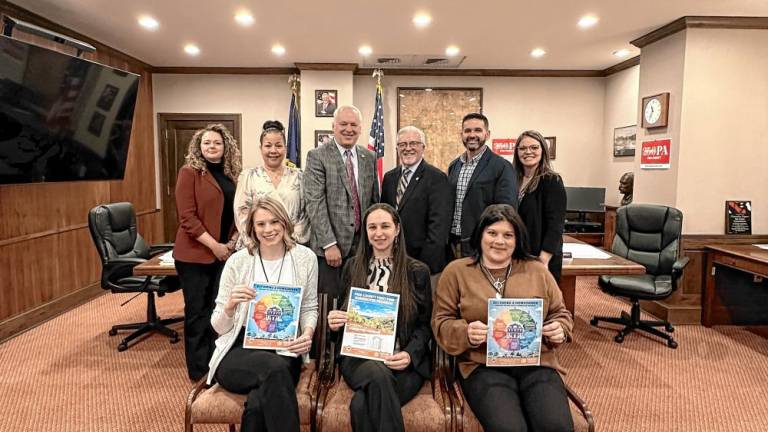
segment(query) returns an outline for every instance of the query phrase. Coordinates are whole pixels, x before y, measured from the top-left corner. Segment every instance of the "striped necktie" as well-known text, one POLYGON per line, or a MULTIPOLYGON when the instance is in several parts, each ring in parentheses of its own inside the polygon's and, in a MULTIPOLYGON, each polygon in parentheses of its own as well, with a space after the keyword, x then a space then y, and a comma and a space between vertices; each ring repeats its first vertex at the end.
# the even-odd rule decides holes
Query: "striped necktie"
POLYGON ((399 205, 401 200, 404 194, 408 184, 411 171, 410 169, 405 169, 402 174, 400 179, 396 193, 396 202, 399 207, 399 205))

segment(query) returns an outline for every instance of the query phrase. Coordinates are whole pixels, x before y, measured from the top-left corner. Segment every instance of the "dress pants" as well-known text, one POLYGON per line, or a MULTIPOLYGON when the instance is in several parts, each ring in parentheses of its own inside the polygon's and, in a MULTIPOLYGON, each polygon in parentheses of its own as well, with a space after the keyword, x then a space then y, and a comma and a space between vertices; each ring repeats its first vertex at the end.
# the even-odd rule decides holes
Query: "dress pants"
POLYGON ((498 368, 479 366, 466 378, 461 378, 461 385, 469 405, 486 432, 518 432, 570 432, 574 428, 564 384, 559 374, 553 368, 534 366, 498 368))
POLYGON ((329 307, 332 307, 332 299, 338 299, 338 307, 341 307, 344 301, 341 283, 341 275, 343 267, 349 257, 354 255, 359 243, 360 232, 354 233, 351 250, 348 255, 342 258, 342 264, 338 267, 333 267, 328 264, 324 256, 318 256, 318 293, 327 293, 329 298, 329 307))
POLYGON ((185 305, 184 310, 184 331, 185 353, 188 375, 191 380, 196 381, 206 375, 209 369, 208 365, 214 350, 217 336, 210 322, 218 290, 219 281, 224 262, 217 261, 210 264, 189 263, 176 260, 175 265, 183 292, 185 305))
POLYGON ((401 408, 417 394, 422 386, 424 378, 415 371, 410 366, 403 371, 396 371, 389 368, 379 361, 348 357, 343 357, 341 361, 341 373, 345 381, 355 393, 350 404, 350 414, 353 432, 382 431, 404 431, 404 426, 401 408))
POLYGON ((240 334, 217 368, 215 374, 216 381, 227 390, 234 393, 248 395, 241 421, 241 432, 265 431, 276 432, 300 432, 300 418, 295 388, 298 382, 301 369, 301 357, 296 358, 281 356, 270 350, 246 349, 242 347, 244 330, 240 334))

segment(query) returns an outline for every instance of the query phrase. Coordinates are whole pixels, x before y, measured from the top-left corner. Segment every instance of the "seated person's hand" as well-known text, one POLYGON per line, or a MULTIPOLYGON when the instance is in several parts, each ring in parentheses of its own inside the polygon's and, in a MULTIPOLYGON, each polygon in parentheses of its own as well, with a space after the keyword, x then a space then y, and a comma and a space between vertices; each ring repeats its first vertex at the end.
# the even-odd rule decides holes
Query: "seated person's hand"
POLYGON ((384 358, 384 364, 391 369, 396 370, 403 370, 408 367, 411 362, 411 358, 409 354, 405 351, 401 351, 389 356, 384 358))
POLYGON ((283 347, 283 349, 292 353, 297 354, 303 354, 309 352, 312 343, 312 339, 313 329, 306 329, 302 335, 283 347))
POLYGON ((252 287, 245 285, 238 285, 233 288, 230 294, 230 297, 225 307, 225 313, 230 317, 234 315, 234 312, 238 304, 245 302, 251 301, 255 298, 256 292, 252 287))
POLYGON ((347 312, 339 310, 331 310, 328 315, 328 322, 329 328, 333 331, 337 331, 346 324, 347 320, 347 312))
POLYGON ((324 253, 327 264, 333 267, 340 267, 342 263, 341 251, 337 245, 333 245, 325 249, 324 253))
POLYGON ((474 321, 468 324, 467 333, 468 340, 471 346, 476 347, 487 341, 487 332, 488 328, 486 324, 480 321, 474 321))
POLYGON ((547 338, 551 344, 560 344, 565 342, 565 333, 560 322, 558 321, 550 321, 552 322, 545 323, 542 327, 542 337, 547 338))

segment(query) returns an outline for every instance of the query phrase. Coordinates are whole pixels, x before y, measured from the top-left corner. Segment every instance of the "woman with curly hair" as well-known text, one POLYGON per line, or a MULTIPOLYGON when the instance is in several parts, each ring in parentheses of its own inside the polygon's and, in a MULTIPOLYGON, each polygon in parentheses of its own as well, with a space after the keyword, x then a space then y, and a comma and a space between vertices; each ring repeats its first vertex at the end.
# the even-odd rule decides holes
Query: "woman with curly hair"
POLYGON ((189 144, 184 166, 179 171, 175 191, 175 195, 179 227, 177 231, 173 254, 185 301, 185 314, 184 329, 186 362, 189 378, 195 382, 208 373, 208 363, 213 352, 216 335, 210 324, 221 272, 225 261, 234 250, 238 235, 235 228, 233 206, 236 180, 241 172, 241 156, 236 141, 223 124, 211 124, 195 133, 189 144))

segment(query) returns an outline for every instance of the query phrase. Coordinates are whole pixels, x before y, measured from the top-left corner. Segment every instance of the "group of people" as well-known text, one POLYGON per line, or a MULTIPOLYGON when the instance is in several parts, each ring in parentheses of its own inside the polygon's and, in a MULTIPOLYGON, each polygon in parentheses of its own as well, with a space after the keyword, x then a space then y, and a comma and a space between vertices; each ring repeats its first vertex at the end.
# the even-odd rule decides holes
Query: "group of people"
POLYGON ((223 125, 211 125, 193 135, 175 190, 179 222, 174 255, 185 298, 185 351, 189 378, 196 381, 205 376, 232 392, 248 395, 242 420, 242 430, 299 430, 299 415, 295 392, 302 358, 309 354, 318 319, 327 319, 329 330, 339 335, 347 321, 346 303, 351 286, 400 294, 395 353, 381 361, 341 357, 341 376, 355 393, 349 408, 354 431, 403 431, 401 409, 431 377, 431 346, 433 338, 446 352, 457 357, 459 380, 470 406, 486 430, 573 430, 572 420, 554 348, 570 339, 573 322, 557 285, 562 264, 562 239, 566 202, 563 180, 550 166, 547 143, 539 132, 527 130, 519 136, 512 163, 492 152, 486 144, 490 136, 488 119, 481 113, 468 113, 462 120, 461 138, 466 150, 450 164, 447 174, 425 161, 426 136, 422 130, 409 125, 398 131, 396 145, 400 165, 385 174, 380 194, 375 168, 376 154, 357 143, 362 131, 361 113, 355 106, 341 106, 334 111, 332 141, 308 152, 305 171, 285 165, 285 129, 279 121, 265 121, 259 142, 264 166, 242 171, 237 143, 223 125), (543 298, 544 316, 540 365, 506 368, 486 367, 487 302, 488 298, 543 298), (284 349, 294 355, 242 348, 248 303, 256 294, 251 286, 258 281, 303 286, 299 336, 284 349), (317 292, 325 293, 341 305, 324 317, 318 317, 317 292))

